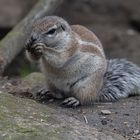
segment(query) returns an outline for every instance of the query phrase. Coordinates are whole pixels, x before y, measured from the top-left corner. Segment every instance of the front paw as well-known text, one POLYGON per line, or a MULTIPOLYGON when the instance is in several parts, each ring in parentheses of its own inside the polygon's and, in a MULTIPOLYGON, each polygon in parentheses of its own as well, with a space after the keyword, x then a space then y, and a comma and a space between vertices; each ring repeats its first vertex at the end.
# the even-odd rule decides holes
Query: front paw
POLYGON ((32 55, 36 56, 37 57, 41 57, 43 53, 43 46, 42 46, 38 44, 33 44, 35 45, 26 45, 26 49, 28 52, 29 53, 32 55))
POLYGON ((37 92, 34 97, 35 99, 36 100, 42 102, 50 101, 50 100, 54 99, 53 94, 52 92, 47 90, 48 89, 42 89, 38 91, 37 92))

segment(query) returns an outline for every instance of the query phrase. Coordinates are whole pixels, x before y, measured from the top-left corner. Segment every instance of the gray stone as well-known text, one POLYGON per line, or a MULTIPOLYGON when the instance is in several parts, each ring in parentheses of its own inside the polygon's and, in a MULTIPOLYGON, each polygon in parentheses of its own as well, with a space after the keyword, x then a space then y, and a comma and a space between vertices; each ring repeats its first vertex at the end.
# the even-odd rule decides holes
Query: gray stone
POLYGON ((0 139, 3 140, 28 140, 32 139, 37 140, 85 140, 105 140, 103 139, 112 140, 123 140, 123 137, 119 136, 119 135, 107 132, 103 133, 104 132, 99 132, 94 128, 92 128, 88 126, 73 118, 61 113, 54 109, 50 108, 46 105, 40 104, 32 100, 20 98, 5 93, 1 93, 0 96, 0 139))
POLYGON ((111 111, 107 110, 101 110, 101 114, 104 115, 110 115, 111 113, 111 111))
MULTIPOLYGON (((24 98, 20 98, 12 95, 2 91, 0 93, 0 139, 3 140, 32 140, 30 139, 39 140, 124 140, 124 138, 120 135, 105 131, 100 132, 96 129, 74 118, 69 116, 61 110, 63 112, 60 112, 60 109, 54 108, 50 108, 52 107, 42 104, 38 103, 35 101, 30 99, 24 98)), ((37 84, 37 82, 40 82, 42 78, 41 74, 34 73, 29 76, 25 78, 21 84, 21 86, 27 87, 32 86, 37 84), (39 80, 34 80, 37 79, 39 80), (32 85, 31 83, 32 80, 32 85)))

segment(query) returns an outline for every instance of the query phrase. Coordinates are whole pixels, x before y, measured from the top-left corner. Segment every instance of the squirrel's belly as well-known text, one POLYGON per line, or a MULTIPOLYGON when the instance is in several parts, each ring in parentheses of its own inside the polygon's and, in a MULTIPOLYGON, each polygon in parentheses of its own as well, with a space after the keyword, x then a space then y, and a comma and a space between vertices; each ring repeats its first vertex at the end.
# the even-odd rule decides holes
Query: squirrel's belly
POLYGON ((54 79, 49 79, 54 86, 59 90, 67 93, 70 92, 70 86, 72 81, 65 79, 66 80, 62 79, 56 79, 58 78, 54 79))
POLYGON ((72 88, 72 86, 75 82, 76 80, 77 82, 78 77, 74 77, 70 79, 60 78, 49 78, 49 82, 50 80, 52 84, 59 90, 65 93, 67 93, 71 92, 72 88))

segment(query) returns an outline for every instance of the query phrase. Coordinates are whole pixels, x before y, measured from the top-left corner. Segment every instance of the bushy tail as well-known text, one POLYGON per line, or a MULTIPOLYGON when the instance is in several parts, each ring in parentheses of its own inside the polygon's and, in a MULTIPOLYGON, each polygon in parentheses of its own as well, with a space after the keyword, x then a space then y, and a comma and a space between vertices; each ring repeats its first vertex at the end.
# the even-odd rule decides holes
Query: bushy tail
POLYGON ((109 60, 108 63, 107 71, 104 76, 104 83, 100 93, 99 100, 102 101, 114 101, 118 100, 122 98, 125 98, 131 95, 140 95, 140 68, 136 65, 131 62, 128 61, 124 59, 111 59, 113 60, 109 60))

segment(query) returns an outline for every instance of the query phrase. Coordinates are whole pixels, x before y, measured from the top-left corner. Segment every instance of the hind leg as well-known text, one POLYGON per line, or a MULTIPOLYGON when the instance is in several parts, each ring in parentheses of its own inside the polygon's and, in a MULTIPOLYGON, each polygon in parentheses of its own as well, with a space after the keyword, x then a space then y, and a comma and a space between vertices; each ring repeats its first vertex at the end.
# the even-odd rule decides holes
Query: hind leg
POLYGON ((66 106, 67 107, 75 107, 81 105, 85 105, 94 103, 97 99, 98 93, 98 91, 101 86, 100 84, 103 82, 100 81, 99 83, 99 80, 96 80, 96 77, 85 77, 83 80, 83 78, 76 83, 71 87, 72 89, 72 93, 70 97, 64 100, 62 104, 66 106))

